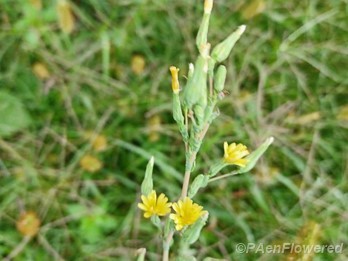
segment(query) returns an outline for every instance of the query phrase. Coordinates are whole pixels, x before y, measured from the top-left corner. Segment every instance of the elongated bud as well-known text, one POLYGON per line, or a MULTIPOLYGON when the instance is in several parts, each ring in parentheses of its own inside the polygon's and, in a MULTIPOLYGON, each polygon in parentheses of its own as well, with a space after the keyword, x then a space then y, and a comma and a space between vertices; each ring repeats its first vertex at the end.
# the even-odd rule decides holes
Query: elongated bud
POLYGON ((179 94, 180 88, 179 82, 178 78, 178 75, 179 69, 174 66, 172 66, 171 65, 170 70, 172 77, 172 87, 173 93, 177 94, 178 92, 179 94))
POLYGON ((272 143, 273 143, 274 139, 273 137, 270 137, 254 151, 246 157, 248 164, 247 162, 246 166, 241 168, 238 173, 244 173, 250 171, 256 164, 256 163, 258 160, 265 152, 272 143))
POLYGON ((188 244, 192 244, 196 242, 198 239, 200 235, 202 229, 206 223, 206 222, 208 218, 209 214, 206 210, 202 215, 199 220, 198 220, 192 225, 188 228, 187 228, 183 234, 182 240, 186 243, 188 244))
POLYGON ((238 41, 240 37, 244 32, 246 28, 246 26, 244 25, 240 25, 238 29, 227 37, 224 41, 219 44, 213 49, 211 57, 215 60, 215 61, 220 62, 224 61, 229 55, 236 42, 238 41))
POLYGON ((154 162, 154 157, 151 157, 151 158, 148 163, 146 168, 145 175, 144 179, 141 185, 141 191, 142 195, 143 195, 147 196, 153 189, 153 181, 152 177, 154 162))
POLYGON ((196 43, 197 47, 201 54, 202 55, 202 50, 207 43, 207 39, 209 24, 210 16, 213 4, 213 0, 206 0, 204 4, 204 13, 202 21, 200 25, 198 33, 196 39, 196 43))
POLYGON ((173 117, 175 121, 179 124, 184 124, 184 117, 182 112, 180 98, 178 93, 174 93, 173 96, 173 117))
POLYGON ((205 0, 204 5, 204 13, 209 14, 211 13, 213 6, 213 0, 205 0))
POLYGON ((214 78, 214 88, 218 93, 222 91, 224 88, 226 78, 227 70, 225 66, 224 65, 220 65, 217 70, 217 72, 214 78))
POLYGON ((181 103, 179 93, 175 93, 174 91, 173 96, 173 117, 177 124, 179 128, 179 130, 183 138, 184 142, 187 142, 188 138, 188 134, 187 129, 184 122, 184 117, 183 115, 181 103))
POLYGON ((203 107, 205 107, 207 102, 207 70, 208 68, 207 59, 200 55, 197 59, 194 68, 194 72, 188 80, 187 84, 183 91, 183 98, 184 106, 189 109, 193 109, 193 105, 199 104, 203 107))

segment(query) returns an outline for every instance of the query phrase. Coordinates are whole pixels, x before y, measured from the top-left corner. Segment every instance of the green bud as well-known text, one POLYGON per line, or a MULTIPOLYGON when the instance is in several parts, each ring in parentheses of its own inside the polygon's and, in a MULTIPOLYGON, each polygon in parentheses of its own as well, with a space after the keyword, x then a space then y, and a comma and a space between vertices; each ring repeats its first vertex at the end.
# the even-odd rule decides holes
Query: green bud
POLYGON ((199 126, 203 126, 204 118, 204 106, 203 108, 204 104, 203 106, 199 104, 198 104, 193 107, 193 109, 194 115, 197 122, 198 127, 199 126))
POLYGON ((201 104, 204 106, 207 102, 207 60, 203 56, 199 56, 196 62, 194 67, 194 71, 192 75, 188 80, 187 84, 183 91, 183 98, 184 106, 190 110, 191 110, 195 104, 201 104))
POLYGON ((192 183, 189 190, 188 195, 189 198, 193 198, 200 188, 206 187, 208 183, 209 179, 209 177, 210 176, 201 174, 197 176, 192 183))
POLYGON ((238 172, 239 173, 244 173, 250 171, 256 164, 256 163, 258 160, 265 152, 272 143, 274 140, 274 138, 273 137, 269 137, 265 142, 249 155, 246 158, 248 161, 245 167, 241 168, 238 172))
POLYGON ((245 25, 240 25, 237 30, 228 36, 224 41, 219 44, 213 49, 211 57, 215 60, 215 61, 220 62, 224 61, 229 55, 236 42, 238 41, 240 37, 244 32, 246 27, 245 25))
POLYGON ((147 165, 144 179, 141 185, 141 193, 146 196, 153 190, 153 181, 152 177, 154 162, 154 157, 152 156, 147 165))
POLYGON ((173 93, 173 117, 175 121, 179 124, 184 124, 184 117, 182 112, 180 98, 178 93, 173 93))
POLYGON ((203 15, 203 19, 200 25, 200 26, 196 39, 196 44, 198 49, 202 56, 204 52, 204 47, 207 43, 208 27, 209 27, 210 13, 206 13, 203 15))
POLYGON ((220 92, 224 89, 225 82, 226 78, 227 70, 225 66, 224 65, 220 65, 217 70, 217 72, 214 78, 214 87, 215 91, 219 93, 220 92))
POLYGON ((173 117, 177 124, 179 128, 179 130, 183 138, 184 142, 187 142, 188 138, 188 133, 184 122, 184 118, 182 110, 181 105, 179 94, 180 93, 173 93, 173 117))
POLYGON ((187 244, 191 244, 195 243, 198 239, 200 235, 202 229, 206 223, 207 219, 208 219, 209 213, 206 211, 194 224, 187 228, 183 234, 182 241, 187 244))

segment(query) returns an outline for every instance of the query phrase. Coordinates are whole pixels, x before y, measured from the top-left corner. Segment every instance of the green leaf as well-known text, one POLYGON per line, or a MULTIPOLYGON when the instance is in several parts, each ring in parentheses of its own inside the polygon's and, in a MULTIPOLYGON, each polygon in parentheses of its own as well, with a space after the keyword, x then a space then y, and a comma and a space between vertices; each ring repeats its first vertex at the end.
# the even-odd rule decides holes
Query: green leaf
POLYGON ((1 114, 0 123, 0 136, 4 137, 9 136, 27 127, 31 123, 30 117, 28 113, 25 109, 21 101, 16 97, 6 92, 0 92, 0 116, 1 114))

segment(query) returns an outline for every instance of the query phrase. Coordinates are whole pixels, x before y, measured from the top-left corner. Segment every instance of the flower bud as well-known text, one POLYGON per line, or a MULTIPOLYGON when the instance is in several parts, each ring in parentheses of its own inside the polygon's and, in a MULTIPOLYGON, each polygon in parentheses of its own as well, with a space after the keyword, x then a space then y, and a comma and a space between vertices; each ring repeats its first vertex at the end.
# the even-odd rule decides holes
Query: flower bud
POLYGON ((217 70, 217 72, 214 78, 214 88, 217 93, 220 93, 224 88, 224 86, 226 78, 227 71, 225 66, 224 65, 220 65, 217 70))
POLYGON ((147 165, 144 179, 141 185, 141 191, 142 195, 148 196, 146 195, 150 194, 153 189, 153 181, 152 177, 154 162, 154 157, 152 156, 147 165))
POLYGON ((244 32, 246 28, 246 26, 244 25, 240 25, 237 30, 231 34, 223 41, 214 48, 211 56, 215 61, 220 62, 224 61, 229 55, 236 42, 238 41, 240 37, 244 32))
POLYGON ((179 69, 174 66, 172 66, 171 65, 170 70, 172 77, 172 87, 173 93, 177 94, 178 92, 179 94, 180 88, 179 84, 178 75, 179 69))
POLYGON ((200 104, 205 107, 207 100, 207 60, 203 56, 199 56, 195 64, 194 69, 193 75, 188 80, 187 84, 184 89, 183 94, 183 98, 184 106, 189 109, 192 109, 195 104, 200 104))
POLYGON ((199 28, 199 30, 196 39, 196 44, 198 49, 201 54, 202 55, 203 55, 202 52, 204 47, 207 43, 207 39, 209 24, 210 16, 210 12, 209 14, 205 13, 203 16, 203 19, 199 28))

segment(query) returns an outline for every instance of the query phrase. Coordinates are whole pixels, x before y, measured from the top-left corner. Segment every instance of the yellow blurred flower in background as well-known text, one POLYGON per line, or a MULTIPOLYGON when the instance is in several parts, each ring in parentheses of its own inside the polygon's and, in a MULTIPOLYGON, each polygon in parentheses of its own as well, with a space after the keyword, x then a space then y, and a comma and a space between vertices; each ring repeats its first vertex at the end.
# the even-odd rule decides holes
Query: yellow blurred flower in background
POLYGON ((150 117, 147 122, 147 126, 148 130, 149 140, 153 142, 158 141, 160 137, 160 135, 159 131, 161 127, 161 119, 159 115, 155 115, 151 117, 150 117))
POLYGON ((84 133, 84 138, 90 141, 93 149, 94 151, 99 152, 104 151, 107 147, 108 144, 106 136, 105 136, 101 134, 97 134, 92 131, 88 131, 84 133))
POLYGON ((348 105, 347 105, 340 107, 340 108, 337 115, 337 119, 341 121, 348 121, 348 105))
POLYGON ((74 30, 75 24, 75 20, 74 16, 72 12, 71 5, 67 0, 58 0, 57 9, 59 26, 62 32, 69 34, 74 30))
POLYGON ((22 235, 27 236, 35 236, 38 232, 40 228, 40 220, 35 212, 28 211, 21 214, 19 219, 17 221, 16 225, 17 229, 22 235))
POLYGON ((101 169, 103 165, 101 161, 97 158, 91 155, 86 155, 82 157, 80 161, 80 165, 82 169, 91 172, 95 172, 101 169))
POLYGON ((171 214, 170 217, 175 222, 176 226, 176 230, 181 230, 183 227, 194 224, 206 211, 203 210, 203 207, 193 202, 190 198, 186 197, 184 200, 180 200, 176 203, 173 203, 172 207, 175 211, 176 213, 175 214, 171 214))
POLYGON ((30 0, 30 2, 37 10, 41 10, 42 8, 42 4, 41 0, 30 0))
POLYGON ((168 198, 162 193, 157 197, 156 191, 152 190, 152 192, 148 195, 147 196, 143 195, 141 196, 142 202, 143 203, 138 203, 138 207, 142 210, 144 211, 144 216, 145 218, 149 218, 154 215, 160 216, 164 216, 171 212, 170 208, 172 204, 168 202, 168 198))
POLYGON ((141 75, 144 71, 146 63, 144 57, 141 55, 133 55, 131 62, 131 68, 134 73, 138 75, 141 75))
POLYGON ((92 145, 93 149, 97 152, 104 151, 106 149, 107 145, 107 140, 105 136, 103 135, 100 135, 96 136, 96 137, 92 143, 92 145))
POLYGON ((242 10, 242 14, 243 18, 248 20, 256 16, 264 11, 266 7, 266 3, 262 0, 251 0, 242 10))
POLYGON ((248 151, 246 146, 242 144, 231 143, 229 146, 227 142, 224 142, 224 162, 230 164, 237 165, 241 167, 243 167, 246 165, 247 161, 248 160, 243 158, 248 155, 249 155, 249 151, 248 151))
POLYGON ((33 73, 37 76, 36 77, 42 80, 48 79, 50 77, 50 73, 47 68, 46 65, 40 62, 36 62, 38 63, 33 64, 32 69, 33 73))

